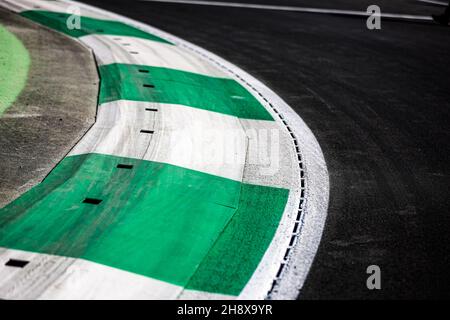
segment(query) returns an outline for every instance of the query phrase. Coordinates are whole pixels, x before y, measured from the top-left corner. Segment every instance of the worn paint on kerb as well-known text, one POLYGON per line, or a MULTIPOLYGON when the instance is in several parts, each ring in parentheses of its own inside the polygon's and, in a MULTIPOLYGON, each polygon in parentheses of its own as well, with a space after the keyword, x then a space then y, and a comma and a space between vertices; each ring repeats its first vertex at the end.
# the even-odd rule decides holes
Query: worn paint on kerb
POLYGON ((0 246, 16 249, 85 259, 197 290, 236 295, 244 288, 260 261, 274 234, 286 203, 289 191, 284 189, 251 185, 167 164, 95 154, 66 157, 43 182, 7 206, 0 210, 0 246), (103 200, 99 205, 82 203, 86 197, 103 200), (118 169, 117 164, 133 165, 132 169, 118 169))
POLYGON ((246 184, 242 184, 239 208, 225 229, 186 286, 189 289, 225 293, 237 296, 251 277, 261 260, 273 237, 278 226, 287 201, 289 191, 284 189, 246 184))
POLYGON ((99 103, 103 103, 118 100, 148 101, 153 102, 177 104, 188 106, 221 113, 247 119, 268 120, 274 120, 268 112, 246 89, 233 79, 213 77, 189 72, 159 67, 115 63, 99 67, 101 84, 99 103))
MULTIPOLYGON (((188 72, 165 68, 123 64, 111 64, 100 67, 101 87, 99 104, 121 99, 130 100, 179 104, 222 113, 248 119, 267 120, 274 120, 267 111, 249 92, 233 79, 211 77, 188 72), (150 69, 151 73, 140 73, 139 69, 150 69), (151 85, 151 87, 144 87, 144 85, 151 85)), ((136 28, 117 21, 103 20, 80 16, 81 29, 68 29, 66 22, 69 17, 67 13, 33 10, 20 12, 22 16, 74 37, 79 37, 91 34, 102 34, 131 36, 171 44, 165 40, 136 28)))
MULTIPOLYGON (((4 208, 0 210, 0 246, 29 251, 84 259, 185 287, 189 289, 237 296, 248 283, 275 235, 289 195, 289 189, 252 185, 168 164, 92 153, 66 157, 43 182, 4 208), (101 199, 99 204, 83 203, 85 198, 101 199), (118 164, 132 165, 132 168, 117 168, 118 164)), ((232 79, 202 75, 190 72, 161 67, 115 63, 99 67, 101 79, 99 103, 121 100, 144 101, 182 105, 234 116, 244 119, 273 120, 269 112, 241 85, 232 79)), ((25 11, 23 16, 74 37, 95 34, 121 35, 147 39, 172 47, 167 41, 120 22, 81 17, 82 30, 68 30, 66 24, 67 14, 43 11, 25 11)))
POLYGON ((11 33, 4 27, 0 24, 0 116, 15 101, 26 84, 30 63, 30 57, 27 50, 19 39, 15 35, 11 33))
POLYGON ((73 37, 79 37, 92 34, 101 34, 116 35, 131 36, 170 44, 170 42, 141 30, 117 21, 96 19, 95 18, 80 16, 80 29, 69 29, 67 26, 67 20, 71 15, 67 13, 35 10, 21 12, 20 15, 53 29, 73 37))

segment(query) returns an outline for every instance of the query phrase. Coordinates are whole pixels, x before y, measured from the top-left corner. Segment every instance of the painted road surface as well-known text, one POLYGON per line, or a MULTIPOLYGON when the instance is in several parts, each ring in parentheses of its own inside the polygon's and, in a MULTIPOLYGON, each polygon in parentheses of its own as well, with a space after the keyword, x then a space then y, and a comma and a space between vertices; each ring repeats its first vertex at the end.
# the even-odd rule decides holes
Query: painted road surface
MULTIPOLYGON (((256 94, 230 74, 232 66, 220 67, 177 43, 182 41, 150 28, 146 29, 87 6, 82 6, 80 30, 68 29, 66 9, 73 3, 22 0, 0 2, 24 17, 81 41, 92 49, 98 60, 101 80, 97 121, 93 127, 42 183, 0 210, 0 258, 5 264, 13 257, 25 257, 30 264, 21 269, 1 267, 0 294, 1 298, 225 298, 229 297, 264 298, 272 291, 289 256, 287 249, 296 245, 302 221, 302 206, 305 195, 305 181, 298 143, 293 132, 263 94, 256 94), (119 286, 129 287, 145 278, 137 290, 110 290, 116 280, 119 286), (268 157, 273 148, 280 148, 276 157, 268 157), (24 274, 33 281, 23 281, 24 274), (261 144, 260 132, 266 141, 261 144), (52 272, 44 268, 50 264, 52 272)), ((323 218, 317 220, 317 235, 311 239, 317 247, 323 223, 323 218)), ((311 256, 305 256, 305 275, 312 260, 311 256)), ((314 162, 324 171, 323 160, 314 162)), ((309 132, 302 128, 306 138, 309 132)), ((327 189, 321 196, 327 197, 327 189)))

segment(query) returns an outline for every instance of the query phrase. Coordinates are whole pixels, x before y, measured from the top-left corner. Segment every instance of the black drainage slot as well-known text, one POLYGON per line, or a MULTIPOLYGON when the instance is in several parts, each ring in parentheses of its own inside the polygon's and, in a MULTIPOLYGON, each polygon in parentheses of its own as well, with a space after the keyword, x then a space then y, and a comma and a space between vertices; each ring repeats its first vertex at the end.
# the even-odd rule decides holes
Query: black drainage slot
POLYGON ((123 164, 119 164, 118 163, 117 168, 122 169, 132 169, 133 167, 133 165, 123 164))
POLYGON ((154 108, 145 108, 146 111, 150 111, 157 112, 158 110, 154 108))
POLYGON ((142 133, 145 133, 152 134, 155 132, 151 130, 143 130, 145 129, 139 131, 142 133))
POLYGON ((155 88, 155 86, 151 84, 144 84, 143 87, 150 88, 155 88))
POLYGON ((141 69, 137 70, 142 73, 149 73, 149 70, 141 69))
POLYGON ((277 273, 276 278, 279 278, 280 277, 285 265, 286 264, 281 264, 279 268, 277 273))
POLYGON ((286 251, 283 259, 286 261, 288 259, 290 251, 289 247, 286 251))
POLYGON ((14 267, 22 268, 26 266, 29 262, 29 261, 20 260, 16 259, 9 259, 11 260, 7 261, 5 265, 7 266, 14 267))
POLYGON ((296 235, 292 235, 291 239, 290 240, 289 246, 292 247, 293 246, 296 239, 296 235))
POLYGON ((296 234, 298 232, 299 224, 297 221, 294 225, 293 233, 296 234))
POLYGON ((101 199, 89 198, 85 198, 83 201, 83 203, 85 203, 97 205, 101 203, 102 201, 101 199))
POLYGON ((273 280, 271 287, 270 293, 272 290, 273 292, 274 287, 275 288, 277 281, 275 280, 273 280))
POLYGON ((133 54, 137 54, 139 53, 135 51, 131 51, 128 53, 133 54))

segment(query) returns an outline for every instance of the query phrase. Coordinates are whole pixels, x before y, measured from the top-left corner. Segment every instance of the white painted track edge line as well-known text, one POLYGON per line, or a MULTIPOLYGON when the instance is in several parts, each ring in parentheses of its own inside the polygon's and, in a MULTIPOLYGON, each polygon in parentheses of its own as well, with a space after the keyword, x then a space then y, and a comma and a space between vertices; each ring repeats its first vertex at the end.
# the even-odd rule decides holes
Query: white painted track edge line
POLYGON ((448 2, 443 1, 427 0, 415 0, 422 3, 433 4, 438 6, 442 6, 444 7, 448 6, 448 2))
MULTIPOLYGON (((335 9, 327 9, 307 7, 288 6, 270 5, 258 4, 242 3, 230 2, 208 1, 184 0, 138 0, 144 2, 157 2, 179 4, 188 4, 210 6, 232 7, 239 8, 259 9, 266 10, 289 11, 293 12, 314 13, 359 16, 367 17, 372 14, 362 11, 335 9)), ((382 13, 379 15, 383 18, 389 18, 411 20, 422 20, 431 21, 433 17, 428 16, 404 14, 388 13, 382 13)))

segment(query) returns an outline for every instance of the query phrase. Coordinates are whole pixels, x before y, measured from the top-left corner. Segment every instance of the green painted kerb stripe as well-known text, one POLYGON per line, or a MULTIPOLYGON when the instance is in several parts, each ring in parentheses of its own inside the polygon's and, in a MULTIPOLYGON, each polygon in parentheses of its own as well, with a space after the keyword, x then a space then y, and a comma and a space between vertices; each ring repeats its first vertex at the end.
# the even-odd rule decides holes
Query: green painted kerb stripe
POLYGON ((24 11, 19 14, 25 17, 48 27, 73 37, 79 37, 92 34, 102 34, 128 36, 131 36, 171 44, 168 41, 118 21, 106 20, 97 19, 83 16, 80 16, 80 29, 68 29, 67 22, 71 15, 67 13, 59 12, 42 11, 38 10, 33 10, 31 11, 24 11))
POLYGON ((113 267, 198 290, 237 295, 249 280, 274 235, 288 196, 288 190, 247 184, 171 165, 147 161, 96 154, 66 157, 43 182, 7 206, 0 210, 0 246, 30 251, 85 259, 113 267), (98 204, 82 203, 86 197, 103 200, 98 204), (118 169, 117 164, 133 165, 132 169, 118 169))
POLYGON ((271 242, 278 226, 288 197, 288 190, 284 189, 265 187, 255 185, 243 184, 240 197, 239 208, 221 235, 186 286, 189 289, 226 293, 232 295, 238 295, 253 274, 266 250, 271 242))
POLYGON ((19 39, 15 35, 11 33, 4 27, 0 24, 0 117, 6 109, 11 106, 25 86, 27 79, 30 62, 30 58, 27 50, 19 39))
POLYGON ((115 63, 99 67, 101 82, 99 104, 122 99, 126 100, 143 101, 178 104, 221 113, 248 119, 267 120, 274 120, 268 112, 246 89, 233 79, 211 77, 194 73, 167 68, 115 63))

